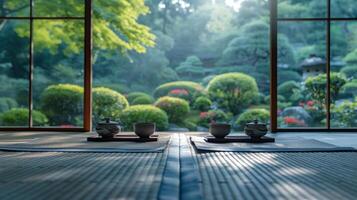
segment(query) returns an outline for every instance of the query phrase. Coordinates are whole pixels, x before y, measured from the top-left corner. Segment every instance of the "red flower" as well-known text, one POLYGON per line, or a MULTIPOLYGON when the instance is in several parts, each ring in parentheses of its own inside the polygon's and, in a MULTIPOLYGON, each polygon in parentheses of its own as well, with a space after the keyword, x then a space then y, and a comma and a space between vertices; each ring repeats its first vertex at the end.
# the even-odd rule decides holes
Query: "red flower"
POLYGON ((183 89, 174 89, 170 91, 169 94, 180 95, 188 95, 189 94, 187 90, 183 89))
POLYGON ((200 118, 203 119, 203 118, 207 118, 209 113, 207 112, 201 112, 200 114, 200 118))
POLYGON ((305 125, 304 121, 299 120, 293 117, 284 117, 284 120, 285 124, 292 125, 294 125, 305 126, 305 125))
POLYGON ((310 107, 312 107, 314 104, 315 103, 311 100, 307 101, 306 104, 310 107))

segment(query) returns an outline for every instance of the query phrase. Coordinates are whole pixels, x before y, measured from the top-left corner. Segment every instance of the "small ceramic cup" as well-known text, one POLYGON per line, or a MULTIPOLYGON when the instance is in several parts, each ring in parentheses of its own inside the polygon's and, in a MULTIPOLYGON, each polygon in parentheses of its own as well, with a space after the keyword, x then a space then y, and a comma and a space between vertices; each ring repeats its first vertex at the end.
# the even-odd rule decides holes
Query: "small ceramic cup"
POLYGON ((134 126, 134 130, 135 134, 141 138, 148 138, 153 134, 154 134, 156 128, 155 123, 135 123, 134 126))
POLYGON ((231 130, 231 126, 230 124, 222 123, 214 123, 216 124, 211 124, 209 130, 209 131, 214 137, 219 138, 223 138, 229 134, 231 130))

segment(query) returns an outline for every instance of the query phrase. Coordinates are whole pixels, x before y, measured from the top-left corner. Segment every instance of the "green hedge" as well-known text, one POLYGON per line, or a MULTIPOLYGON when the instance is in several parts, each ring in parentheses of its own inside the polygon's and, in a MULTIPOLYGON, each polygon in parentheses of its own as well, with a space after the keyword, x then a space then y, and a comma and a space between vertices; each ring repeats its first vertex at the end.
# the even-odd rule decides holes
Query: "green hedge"
POLYGON ((163 84, 156 88, 154 92, 154 96, 155 98, 159 98, 165 96, 169 96, 181 98, 193 103, 193 102, 197 96, 200 96, 204 94, 204 87, 198 83, 189 81, 177 81, 175 82, 171 82, 163 84))
POLYGON ((102 87, 98 87, 100 88, 94 88, 92 93, 93 95, 93 106, 92 104, 93 113, 95 120, 99 120, 103 118, 107 118, 118 119, 120 114, 123 110, 129 106, 129 104, 125 97, 121 94, 111 89, 102 87))
POLYGON ((195 100, 194 105, 193 104, 194 109, 201 111, 208 111, 212 105, 212 101, 209 98, 202 96, 200 97, 199 97, 195 100))
POLYGON ((242 113, 238 118, 235 124, 240 128, 238 129, 243 130, 246 123, 250 122, 254 120, 258 120, 265 123, 269 121, 270 115, 269 111, 268 111, 264 109, 248 109, 248 110, 242 113))
POLYGON ((155 103, 155 106, 163 110, 167 113, 170 122, 174 122, 174 123, 178 122, 182 122, 190 111, 189 103, 185 100, 179 98, 166 96, 167 97, 162 97, 158 99, 155 103))
POLYGON ((200 118, 198 124, 205 127, 208 127, 210 123, 228 123, 229 121, 229 117, 224 111, 220 110, 210 110, 206 112, 201 112, 200 114, 200 118))
POLYGON ((136 98, 132 101, 131 105, 146 105, 151 104, 153 103, 153 99, 151 97, 147 96, 140 96, 136 98))
MULTIPOLYGON (((1 115, 1 125, 4 126, 28 126, 29 115, 29 111, 28 109, 20 108, 14 108, 10 110, 5 112, 1 115)), ((33 125, 36 126, 43 126, 47 125, 48 121, 47 117, 42 113, 38 111, 34 110, 32 112, 33 121, 33 125)))
POLYGON ((132 104, 135 99, 139 97, 144 97, 150 99, 148 98, 152 99, 152 97, 150 95, 143 92, 132 92, 127 95, 127 99, 130 104, 132 104))
POLYGON ((234 114, 238 114, 242 110, 248 107, 252 103, 253 99, 258 98, 258 89, 257 84, 254 78, 248 75, 241 73, 227 73, 225 74, 219 75, 214 78, 209 82, 208 87, 208 93, 211 100, 218 103, 218 106, 222 109, 232 112, 234 114))
POLYGON ((18 107, 18 105, 16 101, 12 98, 6 97, 0 97, 0 113, 2 113, 11 109, 14 108, 18 107))
POLYGON ((125 130, 133 131, 133 125, 136 123, 141 122, 145 122, 156 123, 156 126, 157 130, 162 131, 166 130, 168 127, 168 117, 166 113, 162 110, 154 106, 150 105, 134 105, 136 106, 131 106, 127 108, 121 113, 120 118, 122 123, 123 123, 125 130))
POLYGON ((83 106, 83 94, 84 92, 82 87, 77 85, 65 84, 59 84, 57 85, 52 85, 46 88, 41 96, 41 109, 44 113, 50 120, 50 125, 75 125, 79 126, 82 124, 83 106))

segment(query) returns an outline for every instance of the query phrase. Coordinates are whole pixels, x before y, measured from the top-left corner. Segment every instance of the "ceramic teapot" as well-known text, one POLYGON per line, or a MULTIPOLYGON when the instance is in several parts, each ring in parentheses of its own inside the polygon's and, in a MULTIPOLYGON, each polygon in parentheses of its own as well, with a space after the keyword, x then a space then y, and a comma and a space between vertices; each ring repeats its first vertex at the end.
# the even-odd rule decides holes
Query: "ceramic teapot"
POLYGON ((244 130, 245 134, 251 137, 251 138, 258 139, 263 136, 267 134, 268 129, 267 128, 267 124, 265 123, 261 123, 257 120, 255 120, 246 124, 244 130))
POLYGON ((115 135, 120 132, 121 129, 120 124, 119 122, 111 121, 111 119, 109 118, 104 118, 104 120, 98 123, 97 122, 96 128, 96 132, 101 136, 104 138, 111 138, 115 135))

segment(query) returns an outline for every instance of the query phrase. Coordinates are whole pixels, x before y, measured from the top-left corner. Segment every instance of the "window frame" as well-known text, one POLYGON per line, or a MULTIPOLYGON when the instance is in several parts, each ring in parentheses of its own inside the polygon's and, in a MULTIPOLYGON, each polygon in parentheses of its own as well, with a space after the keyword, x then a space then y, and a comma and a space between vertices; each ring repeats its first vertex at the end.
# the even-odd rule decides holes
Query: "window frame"
POLYGON ((29 0, 29 7, 30 11, 29 16, 25 17, 0 16, 0 20, 28 20, 30 29, 29 40, 29 53, 28 51, 29 59, 28 64, 29 74, 28 79, 29 83, 28 102, 28 107, 29 115, 28 126, 20 127, 8 127, 4 126, 0 127, 0 131, 58 131, 69 132, 73 131, 84 132, 91 131, 92 127, 91 117, 92 115, 91 105, 92 101, 92 97, 91 93, 92 87, 92 0, 86 0, 83 2, 85 8, 83 17, 72 17, 68 16, 64 17, 46 17, 34 16, 34 0, 29 0), (83 126, 81 127, 68 128, 56 127, 33 127, 32 113, 33 109, 33 72, 34 66, 33 43, 34 21, 37 20, 80 20, 84 22, 84 66, 84 85, 83 108, 83 126))
POLYGON ((357 17, 352 18, 340 17, 331 17, 331 0, 326 0, 327 6, 327 17, 309 18, 289 18, 278 17, 278 0, 270 0, 270 39, 271 61, 270 70, 271 74, 270 79, 270 96, 271 94, 270 110, 271 132, 298 132, 303 131, 316 132, 323 131, 328 132, 332 131, 337 132, 356 132, 357 128, 331 128, 331 113, 330 109, 331 105, 331 82, 330 78, 331 66, 331 23, 338 21, 357 21, 357 17), (326 126, 323 128, 298 128, 294 127, 290 128, 279 128, 277 121, 278 116, 277 99, 278 93, 277 89, 278 85, 277 86, 278 78, 277 80, 278 68, 278 40, 277 42, 278 34, 278 23, 283 21, 299 22, 314 22, 314 21, 326 23, 326 62, 327 60, 326 68, 327 84, 326 82, 327 89, 326 94, 327 96, 325 104, 326 108, 326 126))

